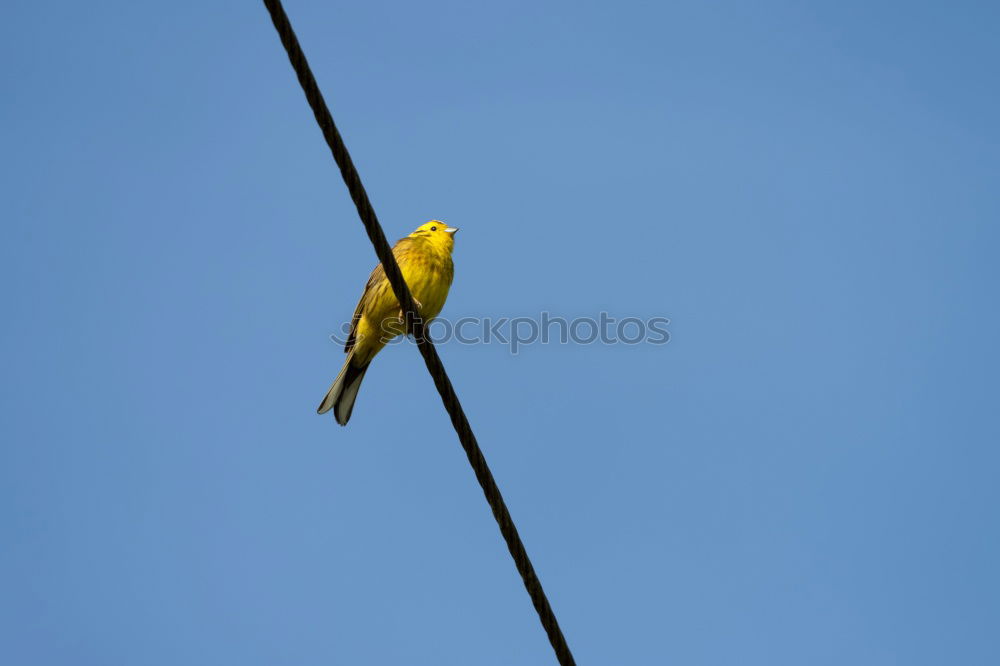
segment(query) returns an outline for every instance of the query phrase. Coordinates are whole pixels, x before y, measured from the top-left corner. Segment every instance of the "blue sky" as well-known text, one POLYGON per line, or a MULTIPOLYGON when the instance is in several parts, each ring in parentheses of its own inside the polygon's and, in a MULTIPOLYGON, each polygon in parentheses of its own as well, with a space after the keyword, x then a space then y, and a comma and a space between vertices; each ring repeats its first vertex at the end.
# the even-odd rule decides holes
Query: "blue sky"
MULTIPOLYGON (((433 217, 458 226, 455 282, 444 316, 669 316, 671 340, 666 346, 533 345, 512 356, 504 346, 444 344, 439 349, 580 664, 993 664, 1000 663, 996 382, 998 199, 997 5, 990 3, 331 3, 288 0, 288 11, 390 239, 433 217)), ((419 355, 408 345, 389 348, 373 366, 347 429, 313 413, 343 359, 329 337, 349 316, 375 258, 262 5, 255 3, 14 3, 0 26, 2 147, 0 275, 4 312, 0 468, 0 650, 9 664, 484 664, 551 664, 552 654, 419 355)))

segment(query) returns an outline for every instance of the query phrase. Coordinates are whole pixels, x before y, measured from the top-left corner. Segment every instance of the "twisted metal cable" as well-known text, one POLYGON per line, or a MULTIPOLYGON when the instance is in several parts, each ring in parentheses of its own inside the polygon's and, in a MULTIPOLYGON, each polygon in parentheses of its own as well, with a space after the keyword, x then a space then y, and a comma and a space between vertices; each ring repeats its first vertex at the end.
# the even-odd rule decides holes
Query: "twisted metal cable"
POLYGON ((324 99, 280 0, 263 0, 317 122, 337 164, 365 229, 405 315, 407 330, 411 332, 449 415, 455 431, 473 469, 558 660, 560 666, 575 666, 574 659, 500 492, 453 387, 433 344, 426 335, 424 324, 417 314, 417 309, 351 158, 324 99))

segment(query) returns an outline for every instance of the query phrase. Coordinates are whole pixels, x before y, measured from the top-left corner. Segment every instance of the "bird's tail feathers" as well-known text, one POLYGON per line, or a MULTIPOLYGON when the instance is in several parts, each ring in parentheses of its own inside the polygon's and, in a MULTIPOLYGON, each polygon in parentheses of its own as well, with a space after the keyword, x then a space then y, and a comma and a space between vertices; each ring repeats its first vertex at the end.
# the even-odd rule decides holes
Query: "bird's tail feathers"
POLYGON ((316 411, 321 414, 333 409, 335 420, 341 425, 346 425, 351 415, 356 398, 365 374, 368 368, 368 364, 358 367, 352 363, 353 353, 347 359, 343 367, 316 411))

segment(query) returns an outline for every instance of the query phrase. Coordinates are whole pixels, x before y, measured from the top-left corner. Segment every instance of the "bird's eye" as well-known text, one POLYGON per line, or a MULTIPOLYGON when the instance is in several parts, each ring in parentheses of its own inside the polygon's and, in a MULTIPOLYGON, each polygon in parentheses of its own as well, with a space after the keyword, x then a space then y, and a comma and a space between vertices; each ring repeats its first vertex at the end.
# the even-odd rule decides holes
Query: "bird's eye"
POLYGON ((437 227, 436 226, 432 226, 431 229, 431 231, 436 231, 437 229, 437 227))

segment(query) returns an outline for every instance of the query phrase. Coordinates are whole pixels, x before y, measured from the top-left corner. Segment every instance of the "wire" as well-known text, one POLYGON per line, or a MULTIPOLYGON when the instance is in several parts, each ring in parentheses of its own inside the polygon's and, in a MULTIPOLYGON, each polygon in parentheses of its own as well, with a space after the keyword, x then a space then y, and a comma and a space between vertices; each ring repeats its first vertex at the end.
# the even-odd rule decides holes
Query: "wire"
POLYGON ((431 340, 426 336, 423 323, 417 315, 417 309, 351 158, 329 110, 280 0, 263 0, 308 102, 336 162, 363 224, 396 297, 405 313, 407 328, 413 335, 479 483, 558 660, 562 666, 575 666, 574 659, 497 485, 484 457, 450 380, 431 340))

